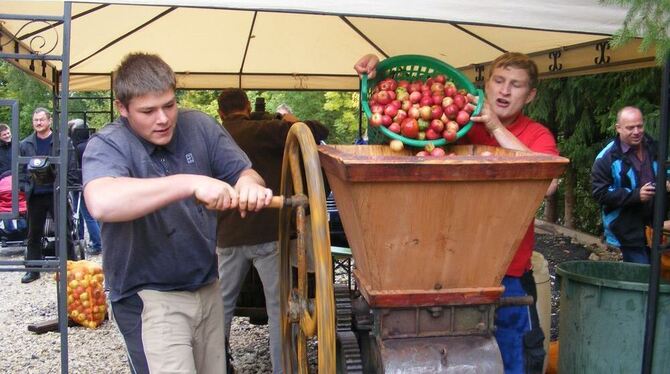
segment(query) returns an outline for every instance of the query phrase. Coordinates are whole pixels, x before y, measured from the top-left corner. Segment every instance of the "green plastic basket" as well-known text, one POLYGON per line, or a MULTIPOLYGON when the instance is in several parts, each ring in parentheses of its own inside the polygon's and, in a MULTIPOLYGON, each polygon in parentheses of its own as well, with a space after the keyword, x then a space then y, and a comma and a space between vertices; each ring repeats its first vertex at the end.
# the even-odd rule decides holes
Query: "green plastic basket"
MULTIPOLYGON (((406 80, 410 81, 419 80, 425 81, 427 78, 442 74, 452 81, 459 89, 464 88, 471 94, 479 97, 478 103, 471 116, 475 116, 479 114, 484 101, 484 96, 482 90, 475 87, 469 79, 458 70, 440 60, 431 57, 419 55, 400 55, 385 59, 378 64, 376 70, 376 75, 374 79, 368 79, 367 75, 363 74, 361 80, 361 96, 362 108, 369 120, 372 114, 367 100, 377 83, 386 78, 393 78, 397 80, 406 80)), ((443 138, 432 140, 421 140, 408 138, 393 132, 383 125, 378 127, 369 127, 369 132, 377 130, 392 139, 397 139, 410 146, 422 148, 429 143, 439 146, 446 145, 447 141, 443 138)), ((456 140, 464 136, 472 126, 474 122, 470 121, 458 130, 456 140)))

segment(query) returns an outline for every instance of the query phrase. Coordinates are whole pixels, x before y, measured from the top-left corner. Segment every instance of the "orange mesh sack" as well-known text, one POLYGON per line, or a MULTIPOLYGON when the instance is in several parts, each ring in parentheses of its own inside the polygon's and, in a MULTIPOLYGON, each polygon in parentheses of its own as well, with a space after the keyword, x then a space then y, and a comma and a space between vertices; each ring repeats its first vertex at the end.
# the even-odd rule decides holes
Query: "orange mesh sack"
POLYGON ((81 261, 67 261, 67 302, 68 316, 72 321, 88 328, 95 328, 101 324, 105 318, 107 310, 105 293, 103 288, 104 278, 101 265, 93 262, 83 260, 81 261))
MULTIPOLYGON (((670 252, 662 254, 660 263, 661 267, 661 277, 670 282, 670 252)), ((650 248, 652 244, 653 229, 647 225, 645 228, 645 233, 647 241, 647 244, 650 248)), ((668 232, 664 230, 663 234, 661 238, 661 244, 665 244, 668 242, 669 236, 668 232)))

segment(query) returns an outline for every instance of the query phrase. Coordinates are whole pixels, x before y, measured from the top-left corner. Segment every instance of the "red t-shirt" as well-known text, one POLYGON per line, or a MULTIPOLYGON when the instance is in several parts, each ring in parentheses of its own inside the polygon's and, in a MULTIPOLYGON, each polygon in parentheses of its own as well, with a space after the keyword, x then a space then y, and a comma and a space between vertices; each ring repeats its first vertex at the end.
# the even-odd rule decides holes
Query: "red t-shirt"
MULTIPOLYGON (((520 115, 507 129, 532 151, 545 154, 558 155, 558 151, 554 137, 548 129, 539 123, 535 122, 524 115, 520 115)), ((534 224, 532 221, 505 275, 520 277, 523 273, 531 268, 531 258, 534 245, 534 224)), ((484 125, 480 123, 474 123, 473 126, 467 134, 467 138, 470 144, 496 146, 500 146, 495 138, 489 133, 484 125)))

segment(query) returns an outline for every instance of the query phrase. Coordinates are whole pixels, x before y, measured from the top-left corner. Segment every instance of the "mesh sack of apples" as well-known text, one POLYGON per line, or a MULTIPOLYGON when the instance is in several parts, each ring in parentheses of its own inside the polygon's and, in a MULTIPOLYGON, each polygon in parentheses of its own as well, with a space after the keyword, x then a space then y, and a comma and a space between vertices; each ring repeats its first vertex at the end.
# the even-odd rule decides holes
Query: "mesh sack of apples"
POLYGON ((81 261, 67 261, 67 303, 68 317, 73 321, 78 324, 88 328, 95 328, 103 322, 107 314, 106 298, 103 285, 104 281, 104 276, 102 272, 102 268, 99 264, 92 262, 83 260, 81 261))
POLYGON ((427 56, 411 55, 402 55, 385 59, 378 64, 375 79, 368 79, 364 74, 361 84, 362 107, 368 119, 369 132, 379 131, 389 138, 416 148, 437 147, 454 142, 466 134, 472 126, 470 117, 479 113, 483 100, 479 100, 476 108, 468 104, 467 94, 483 97, 482 91, 476 88, 460 71, 441 61, 427 56))

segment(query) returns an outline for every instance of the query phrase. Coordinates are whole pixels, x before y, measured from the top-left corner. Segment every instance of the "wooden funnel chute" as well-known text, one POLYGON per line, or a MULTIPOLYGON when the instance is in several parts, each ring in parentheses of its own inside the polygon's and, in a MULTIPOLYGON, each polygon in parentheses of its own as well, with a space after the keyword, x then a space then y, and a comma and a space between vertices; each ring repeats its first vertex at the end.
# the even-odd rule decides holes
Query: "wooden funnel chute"
POLYGON ((569 161, 565 158, 486 146, 455 146, 450 149, 456 156, 437 158, 412 157, 409 151, 399 154, 382 145, 358 146, 328 146, 319 146, 320 161, 329 181, 356 264, 356 275, 370 304, 400 295, 413 300, 413 305, 456 302, 464 298, 480 299, 499 294, 501 280, 551 181, 562 173, 569 161), (481 156, 481 152, 490 152, 491 156, 481 156))

